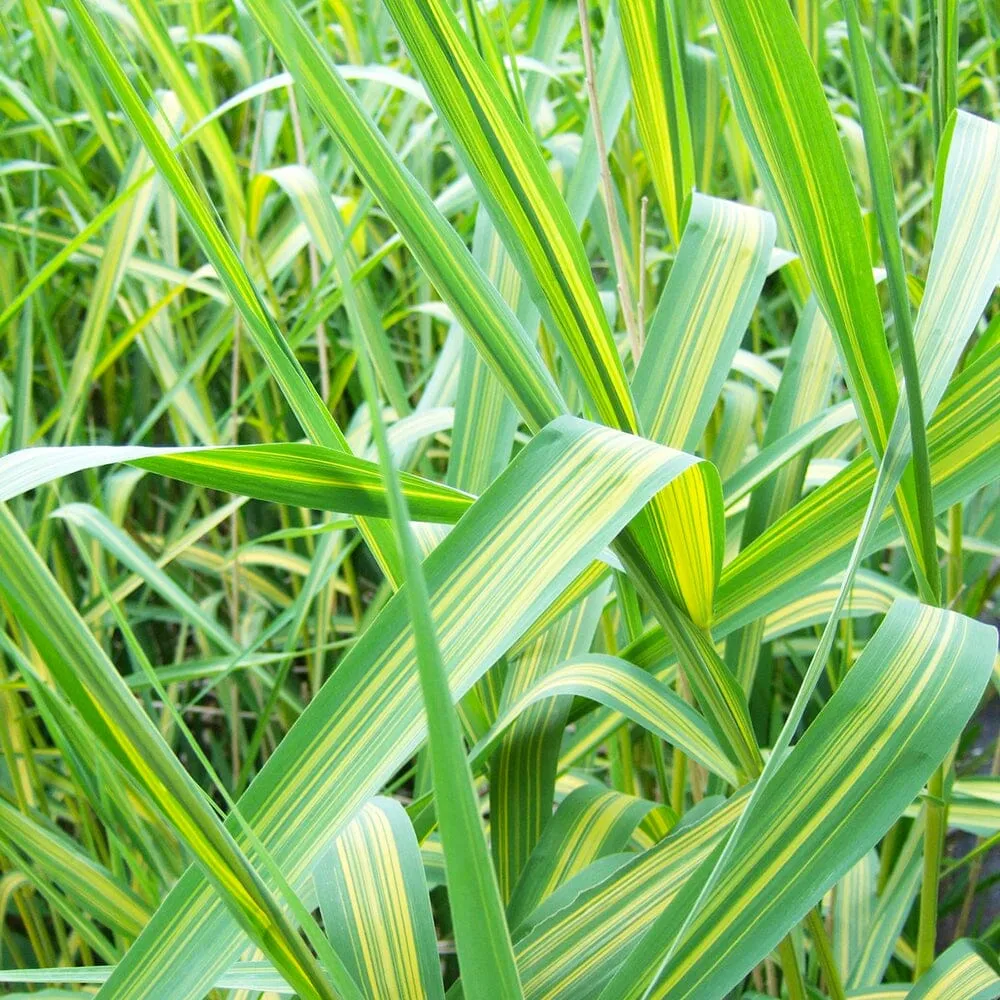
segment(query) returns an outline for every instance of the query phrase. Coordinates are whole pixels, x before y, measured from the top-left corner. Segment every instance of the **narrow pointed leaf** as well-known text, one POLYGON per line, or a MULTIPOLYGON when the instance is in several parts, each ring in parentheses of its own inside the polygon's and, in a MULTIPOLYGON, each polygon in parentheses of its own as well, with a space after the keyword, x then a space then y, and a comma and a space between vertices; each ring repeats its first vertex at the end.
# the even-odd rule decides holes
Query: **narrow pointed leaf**
POLYGON ((683 39, 679 39, 672 4, 663 0, 624 0, 620 5, 622 32, 629 64, 633 103, 639 134, 647 155, 648 166, 664 217, 675 242, 679 240, 684 203, 695 184, 694 152, 681 58, 683 39))
MULTIPOLYGON (((677 476, 702 478, 704 463, 649 442, 566 417, 552 423, 529 444, 506 471, 432 553, 425 564, 432 611, 454 698, 463 694, 561 590, 611 541, 658 489, 677 476), (572 551, 562 545, 555 524, 575 524, 572 551), (500 610, 500 616, 483 616, 475 610, 486 605, 500 610)), ((364 633, 240 800, 240 809, 293 884, 302 879, 330 838, 418 747, 424 735, 410 626, 403 595, 396 595, 374 625, 364 633), (354 708, 367 702, 371 710, 359 715, 354 708)), ((102 1000, 128 998, 191 1000, 200 996, 241 949, 243 937, 198 871, 189 871, 168 897, 102 991, 102 1000), (210 932, 216 946, 209 955, 196 946, 210 932)))
POLYGON ((589 654, 566 661, 542 677, 502 710, 493 728, 473 751, 474 758, 483 755, 499 736, 527 707, 541 699, 562 695, 571 695, 595 701, 618 712, 694 758, 730 783, 735 783, 733 764, 724 754, 713 737, 711 729, 695 711, 649 674, 618 658, 596 654, 589 654))
POLYGON ((1000 994, 1000 965, 995 954, 988 946, 962 938, 941 954, 928 971, 907 995, 907 1000, 983 1000, 995 1000, 1000 994))
MULTIPOLYGON (((654 979, 651 996, 676 999, 724 993, 764 957, 834 882, 874 845, 920 788, 970 717, 988 680, 996 652, 997 631, 955 613, 937 610, 911 601, 897 602, 846 678, 767 784, 715 887, 666 966, 654 979)), ((628 961, 621 985, 643 982, 641 968, 654 975, 660 961, 655 949, 670 947, 670 930, 683 924, 682 914, 668 912, 628 961)), ((630 984, 619 996, 641 995, 630 984)))
MULTIPOLYGON (((140 446, 73 446, 22 450, 0 458, 0 499, 7 500, 69 473, 109 464, 124 463, 200 486, 284 504, 380 518, 388 516, 384 482, 376 464, 341 451, 307 444, 288 443, 276 445, 257 445, 196 449, 153 448, 140 446)), ((471 505, 475 499, 459 491, 407 473, 400 474, 403 488, 416 519, 454 524, 471 505)))
POLYGON ((607 424, 631 431, 636 429, 635 411, 618 351, 597 293, 583 245, 533 136, 529 133, 447 4, 438 0, 388 0, 386 4, 442 118, 454 138, 456 147, 509 252, 548 325, 572 362, 572 371, 595 416, 607 424))
POLYGON ((744 334, 767 273, 767 267, 775 237, 774 221, 769 213, 695 193, 675 262, 648 329, 646 344, 632 384, 642 424, 648 436, 672 447, 694 448, 698 444, 744 334))

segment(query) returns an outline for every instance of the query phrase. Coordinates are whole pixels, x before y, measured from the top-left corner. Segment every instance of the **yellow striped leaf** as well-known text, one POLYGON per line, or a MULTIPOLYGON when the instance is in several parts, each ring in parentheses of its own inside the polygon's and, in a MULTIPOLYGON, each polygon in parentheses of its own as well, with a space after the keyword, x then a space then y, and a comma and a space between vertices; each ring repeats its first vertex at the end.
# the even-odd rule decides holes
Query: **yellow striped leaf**
POLYGON ((770 951, 833 883, 876 843, 920 788, 968 720, 987 684, 997 648, 996 630, 960 615, 905 600, 896 603, 845 679, 764 788, 715 885, 676 946, 672 939, 687 917, 673 908, 663 913, 606 990, 609 997, 638 997, 651 982, 650 997, 675 999, 724 994, 770 951))
POLYGON ((637 824, 657 806, 651 802, 588 783, 571 792, 560 804, 524 867, 508 906, 508 917, 515 936, 521 923, 550 895, 597 859, 626 849, 637 824))
MULTIPOLYGON (((531 707, 509 718, 489 764, 491 844, 502 899, 509 901, 516 882, 551 817, 559 750, 572 699, 562 697, 533 702, 531 707)), ((607 586, 599 587, 541 633, 515 657, 509 657, 500 714, 506 718, 505 706, 519 702, 526 691, 568 657, 585 653, 590 648, 604 604, 607 586)))
MULTIPOLYGON (((770 611, 811 581, 816 582, 838 569, 855 539, 876 478, 870 458, 861 455, 831 481, 807 496, 727 565, 720 584, 716 607, 716 621, 740 625, 770 611), (793 532, 797 542, 789 543, 793 532)), ((955 381, 927 430, 935 507, 938 513, 993 478, 1000 442, 1000 430, 992 412, 1000 381, 1000 345, 966 368, 955 381)), ((897 534, 890 516, 884 515, 869 550, 892 540, 897 534)))
POLYGON ((907 995, 907 1000, 995 1000, 1000 994, 1000 964, 995 953, 986 945, 967 939, 960 939, 940 955, 928 971, 907 995))
MULTIPOLYGON (((431 611, 454 698, 462 695, 561 590, 575 578, 662 487, 676 477, 699 479, 710 473, 692 457, 634 437, 567 417, 551 423, 534 439, 425 561, 431 611), (575 525, 571 546, 556 526, 564 522, 575 525), (488 617, 480 613, 486 605, 496 611, 488 617)), ((412 635, 404 597, 399 593, 358 641, 239 801, 242 812, 293 885, 302 879, 330 838, 418 747, 424 735, 412 635)), ((188 871, 103 988, 103 999, 190 1000, 200 997, 243 946, 240 931, 199 871, 188 871), (216 945, 210 954, 197 946, 207 933, 216 945)))
POLYGON ((632 101, 639 133, 656 193, 670 233, 675 243, 680 239, 684 202, 695 185, 695 168, 691 126, 689 120, 680 47, 685 43, 678 36, 672 3, 668 0, 623 0, 619 5, 622 31, 631 79, 632 101))
POLYGON ((444 1000, 434 926, 419 847, 406 811, 394 800, 377 796, 365 804, 335 840, 329 851, 317 864, 314 875, 320 907, 328 934, 366 997, 375 1000, 444 1000))
POLYGON ((572 907, 561 908, 533 926, 529 932, 514 945, 526 997, 550 1000, 596 996, 611 971, 623 960, 628 950, 661 912, 683 889, 705 859, 711 857, 747 802, 745 793, 739 793, 723 803, 708 800, 688 813, 688 821, 653 848, 639 855, 607 877, 575 894, 572 907))
POLYGON ((649 437, 672 447, 695 448, 700 440, 744 334, 766 276, 775 237, 774 219, 768 212, 695 193, 675 262, 649 326, 645 347, 633 380, 633 390, 644 430, 649 437))
POLYGON ((874 850, 862 857, 836 885, 832 892, 832 944, 838 970, 843 974, 853 969, 870 936, 876 908, 876 886, 878 874, 878 854, 874 850))
POLYGON ((524 126, 508 98, 458 22, 448 4, 438 0, 387 0, 387 7, 479 193, 538 307, 572 364, 571 371, 597 420, 630 432, 637 428, 634 408, 619 354, 594 282, 585 250, 569 211, 559 193, 533 135, 524 126))
MULTIPOLYGON (((858 201, 834 120, 817 73, 797 29, 790 7, 782 0, 713 0, 712 7, 730 72, 731 94, 743 132, 769 195, 769 203, 780 216, 803 263, 813 289, 836 338, 843 369, 870 449, 878 461, 886 450, 899 394, 888 348, 858 201)), ((898 502, 904 536, 913 553, 920 552, 915 492, 911 475, 904 479, 898 502)))
MULTIPOLYGON (((287 443, 275 445, 252 445, 195 449, 130 446, 72 446, 21 450, 0 458, 0 500, 8 500, 53 479, 75 472, 108 464, 125 463, 200 486, 285 504, 380 518, 388 516, 384 482, 377 464, 342 451, 306 444, 287 443)), ((455 523, 475 500, 462 492, 405 472, 399 477, 415 518, 425 521, 455 523)))
POLYGON ((567 661, 543 676, 503 708, 493 727, 473 751, 474 760, 485 754, 508 726, 531 705, 540 700, 561 695, 570 695, 591 700, 612 709, 686 753, 731 784, 737 783, 733 765, 720 748, 706 722, 681 699, 648 673, 619 658, 591 653, 567 661))

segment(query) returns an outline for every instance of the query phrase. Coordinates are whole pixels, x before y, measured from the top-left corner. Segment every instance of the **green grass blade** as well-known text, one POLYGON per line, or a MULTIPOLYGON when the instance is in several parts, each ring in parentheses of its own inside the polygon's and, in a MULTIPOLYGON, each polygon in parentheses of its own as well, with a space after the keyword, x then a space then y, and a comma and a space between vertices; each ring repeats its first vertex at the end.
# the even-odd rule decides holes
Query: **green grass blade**
POLYGON ((78 529, 95 540, 124 566, 140 577, 151 589, 156 592, 186 620, 213 642, 220 649, 233 655, 239 652, 239 648, 230 635, 213 616, 204 610, 180 585, 175 582, 121 529, 112 523, 101 511, 89 504, 75 503, 58 508, 52 516, 78 529))
POLYGON ((749 321, 765 279, 775 236, 774 220, 768 213, 695 193, 674 265, 649 326, 645 347, 633 380, 633 390, 643 426, 648 437, 674 447, 695 448, 699 443, 749 321))
POLYGON ((695 185, 695 167, 691 125, 689 121, 681 54, 682 39, 678 39, 673 4, 656 0, 624 0, 620 5, 621 27, 629 65, 633 106, 640 136, 657 196, 674 243, 680 242, 684 204, 695 185))
MULTIPOLYGON (((307 444, 290 443, 273 445, 251 445, 195 449, 130 446, 72 446, 21 450, 0 458, 0 500, 8 500, 62 476, 103 465, 122 463, 204 487, 284 504, 376 518, 387 517, 386 489, 378 465, 345 452, 307 444)), ((448 523, 456 522, 474 502, 473 496, 409 473, 400 473, 404 492, 417 520, 448 523)))
POLYGON ((0 580, 0 588, 63 690, 86 721, 95 738, 99 739, 131 777, 145 789, 192 850, 232 914, 267 953, 289 981, 309 997, 334 997, 322 971, 258 875, 207 802, 203 794, 165 743, 68 601, 5 506, 0 512, 0 562, 5 568, 0 580))
POLYGON ((90 857, 63 833, 38 817, 32 817, 21 812, 5 799, 0 799, 0 842, 5 844, 5 853, 13 853, 12 847, 31 858, 32 864, 45 872, 46 877, 77 902, 80 910, 128 937, 136 937, 150 917, 149 909, 136 894, 90 857))
POLYGON ((598 420, 625 430, 636 430, 634 407, 619 355, 593 280, 583 244, 533 136, 526 129, 448 6, 439 0, 388 1, 387 6, 470 175, 535 302, 570 362, 572 374, 598 420))
MULTIPOLYGON (((105 324, 119 291, 127 265, 144 228, 156 187, 154 180, 149 179, 139 187, 137 192, 126 200, 109 231, 77 347, 72 363, 71 373, 55 434, 57 441, 68 440, 79 417, 79 409, 85 391, 91 383, 105 324)), ((181 110, 173 94, 167 93, 160 97, 161 114, 154 111, 154 120, 162 133, 171 134, 180 124, 181 110)), ((119 195, 129 191, 149 170, 150 162, 142 147, 133 154, 128 169, 119 181, 119 195)))
MULTIPOLYGON (((164 73, 190 121, 200 121, 208 116, 210 109, 204 98, 204 85, 199 86, 193 78, 188 66, 177 49, 159 10, 155 5, 144 4, 139 0, 128 0, 128 6, 138 29, 137 35, 149 49, 160 71, 164 73)), ((245 214, 245 199, 234 153, 218 121, 211 121, 205 127, 199 139, 213 171, 219 179, 228 222, 239 238, 245 214)))
MULTIPOLYGON (((734 102, 743 132, 769 194, 771 207, 779 214, 801 258, 819 303, 836 337, 842 366, 871 450, 878 460, 884 455, 899 394, 886 340, 859 205, 833 118, 814 66, 800 38, 790 7, 781 0, 714 0, 712 5, 729 67, 734 102)), ((899 495, 899 509, 904 536, 914 553, 919 552, 918 510, 911 476, 899 495)))
MULTIPOLYGON (((351 281, 358 267, 357 258, 346 238, 343 222, 328 193, 324 193, 315 174, 302 164, 296 164, 271 169, 265 173, 288 194, 309 231, 311 238, 325 264, 338 263, 334 245, 340 246, 344 268, 351 281)), ((401 418, 410 410, 408 397, 380 320, 374 299, 366 281, 360 280, 354 290, 361 318, 363 339, 388 400, 401 418)))
POLYGON ((546 674, 503 707, 493 727, 473 750, 474 760, 485 755, 504 731, 530 706, 543 699, 564 695, 592 700, 612 709, 688 754, 731 784, 737 783, 732 763, 722 751, 703 718, 653 677, 624 660, 599 654, 587 654, 568 660, 546 674))
POLYGON ((466 333, 474 338, 524 417, 537 428, 565 410, 560 394, 525 332, 473 259, 465 245, 415 179, 396 158, 327 55, 287 0, 250 0, 249 9, 304 92, 314 110, 336 138, 371 191, 386 210, 426 274, 453 311, 466 333))
POLYGON ((366 803, 335 841, 325 858, 318 863, 314 877, 325 926, 352 974, 370 1000, 444 1000, 432 912, 419 849, 410 821, 401 805, 393 799, 377 797, 366 803))
MULTIPOLYGON (((91 14, 80 0, 69 0, 68 9, 74 25, 95 58, 104 76, 171 190, 192 230, 230 295, 259 351, 263 356, 303 429, 314 443, 338 450, 346 450, 346 440, 268 311, 240 259, 234 246, 155 125, 101 34, 91 14)), ((362 521, 359 525, 374 553, 391 577, 396 557, 386 533, 386 526, 362 521)))
MULTIPOLYGON (((766 644, 793 633, 799 629, 824 624, 828 619, 840 590, 839 579, 835 578, 785 603, 781 610, 766 617, 760 641, 766 644)), ((652 627, 622 650, 623 658, 650 673, 663 684, 675 683, 677 675, 677 660, 669 643, 659 627, 652 627)), ((912 598, 912 593, 862 569, 858 574, 844 613, 848 616, 884 615, 896 599, 912 598)), ((616 713, 597 710, 578 720, 574 738, 567 741, 560 764, 561 770, 571 766, 578 758, 607 739, 622 722, 624 717, 616 713)), ((724 622, 718 631, 724 635, 726 628, 724 622)))
POLYGON ((996 651, 996 631, 965 617, 911 602, 897 602, 846 678, 765 787, 714 888, 675 948, 670 944, 684 916, 668 909, 622 968, 606 995, 683 998, 724 993, 765 956, 838 878, 883 835, 904 806, 916 794, 971 715, 987 683, 996 651), (673 953, 666 966, 655 972, 668 947, 673 953))
MULTIPOLYGON (((429 557, 425 565, 432 611, 454 698, 460 696, 524 632, 532 620, 601 552, 657 490, 675 476, 702 478, 696 459, 642 440, 567 417, 553 422, 531 442, 429 557), (557 524, 575 524, 573 551, 561 546, 557 524), (475 611, 486 603, 500 612, 488 619, 475 611)), ((341 662, 331 682, 324 686, 239 802, 241 811, 294 886, 321 850, 366 797, 375 794, 421 743, 423 731, 409 617, 403 595, 397 595, 341 662), (372 712, 357 717, 352 707, 372 699, 372 712)), ((199 997, 241 948, 241 934, 198 870, 183 877, 104 988, 102 1000, 136 997, 176 1000, 199 997), (216 947, 207 955, 196 946, 209 932, 216 947)))
POLYGON ((986 945, 962 938, 941 954, 921 980, 907 995, 907 1000, 989 1000, 1000 994, 1000 964, 995 953, 986 945))

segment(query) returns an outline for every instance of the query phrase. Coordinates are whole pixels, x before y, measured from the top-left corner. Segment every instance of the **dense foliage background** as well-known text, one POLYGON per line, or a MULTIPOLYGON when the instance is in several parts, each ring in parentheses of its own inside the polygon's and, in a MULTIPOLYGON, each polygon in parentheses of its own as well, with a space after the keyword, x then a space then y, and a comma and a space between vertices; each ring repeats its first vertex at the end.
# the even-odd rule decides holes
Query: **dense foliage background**
POLYGON ((0 982, 40 995, 108 998, 228 996, 438 997, 459 978, 465 997, 998 997, 1000 769, 995 621, 1000 562, 1000 125, 1000 13, 985 0, 514 0, 245 0, 0 0, 0 864, 0 982))

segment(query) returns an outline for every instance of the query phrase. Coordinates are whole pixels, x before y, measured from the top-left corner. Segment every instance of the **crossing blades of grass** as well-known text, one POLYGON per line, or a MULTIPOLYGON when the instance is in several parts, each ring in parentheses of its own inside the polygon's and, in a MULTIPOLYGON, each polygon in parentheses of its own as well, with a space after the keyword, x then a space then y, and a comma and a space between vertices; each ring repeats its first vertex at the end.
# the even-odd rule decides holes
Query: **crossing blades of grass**
MULTIPOLYGON (((602 550, 653 493, 676 475, 700 476, 699 465, 688 455, 565 417, 538 435, 441 543, 425 564, 432 611, 454 698, 464 692, 560 590, 602 550), (568 521, 578 527, 571 552, 553 526, 568 521), (475 611, 486 604, 502 610, 502 616, 486 618, 475 611), (588 522, 594 531, 587 546, 578 545, 588 522)), ((398 595, 353 649, 248 790, 239 807, 294 883, 301 879, 328 839, 415 749, 423 735, 412 643, 403 595, 398 595), (353 707, 370 701, 374 712, 356 716, 353 707), (323 784, 323 796, 306 791, 323 784)), ((237 929, 198 872, 187 873, 105 986, 105 997, 196 997, 237 954, 241 942, 237 929), (212 951, 197 947, 211 925, 212 951)))
POLYGON ((1000 447, 1000 157, 995 13, 981 0, 882 5, 775 0, 585 0, 545 3, 426 0, 246 0, 241 4, 7 0, 0 30, 0 957, 2 989, 131 1000, 267 995, 605 1000, 788 996, 788 1000, 985 1000, 998 992, 987 858, 1000 830, 1000 753, 986 720, 1000 679, 995 653, 1000 447), (941 846, 957 835, 978 839, 947 859, 941 846))

